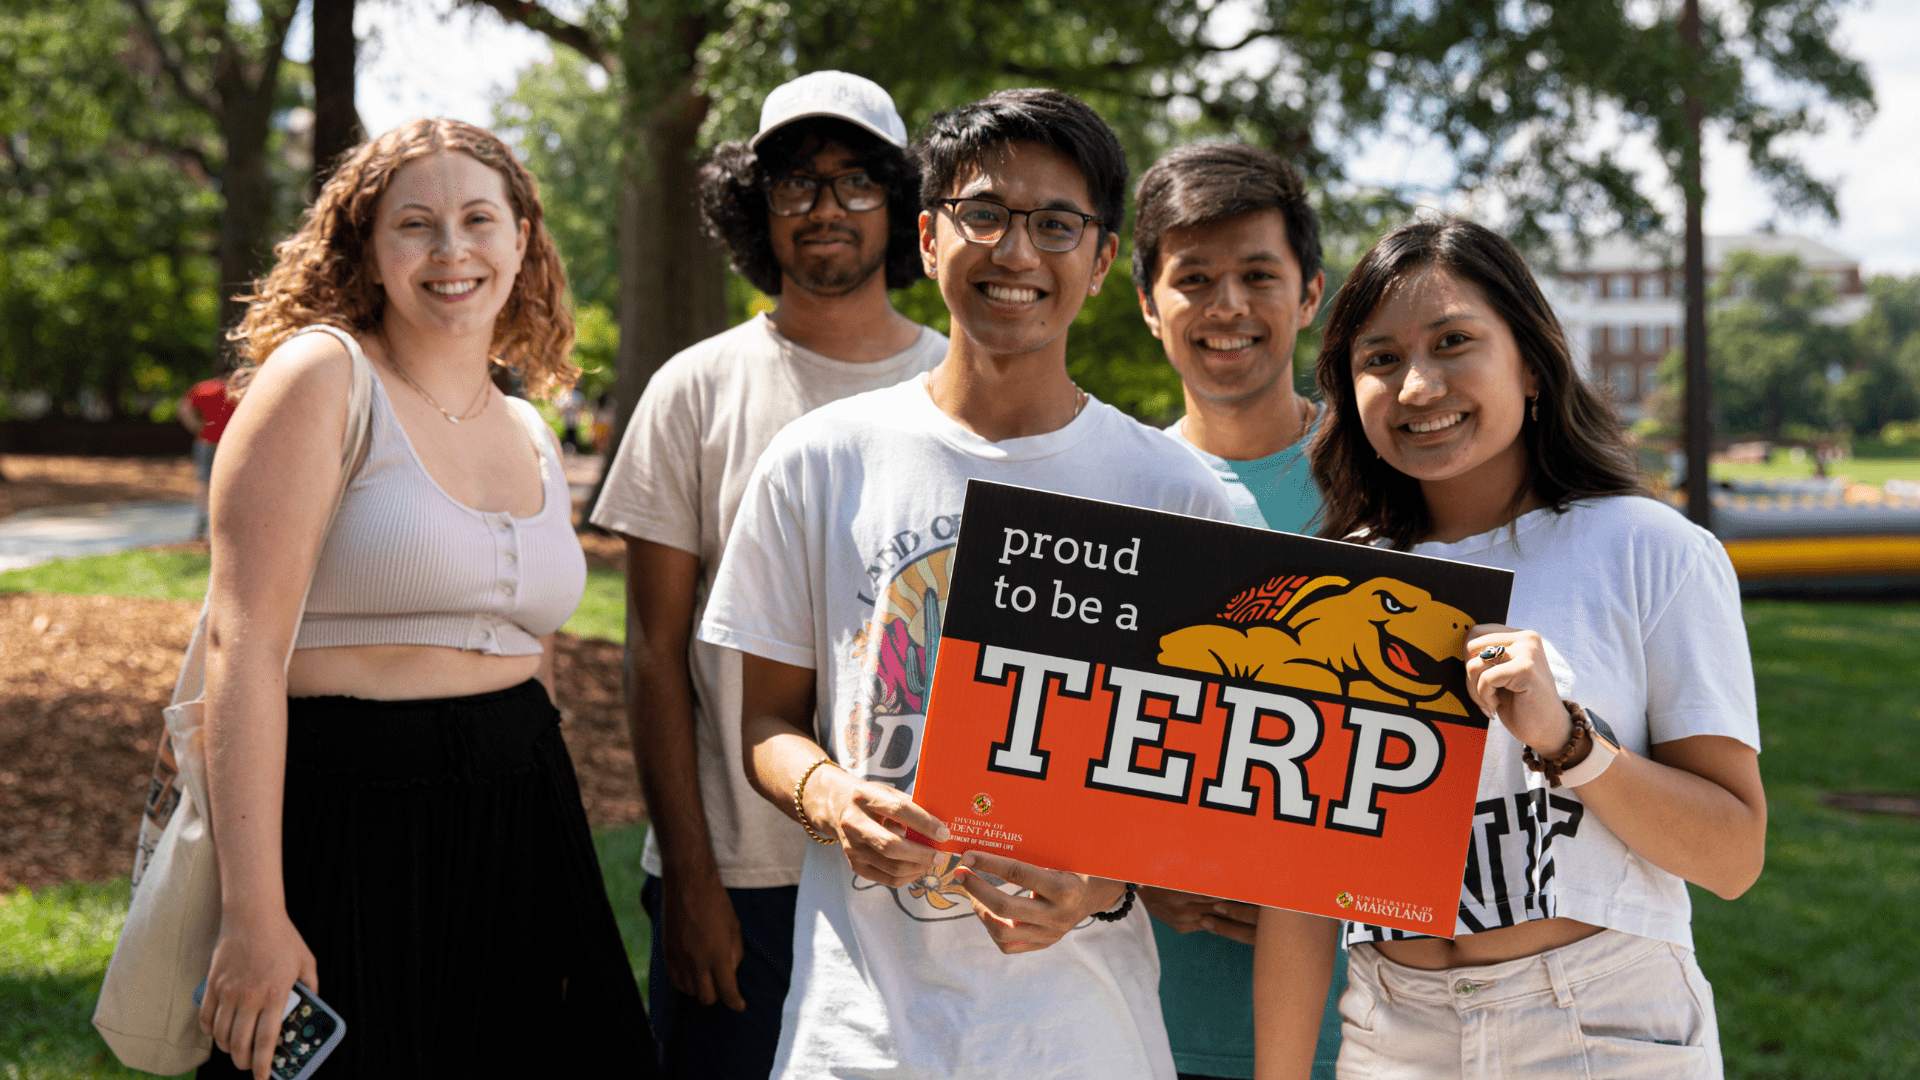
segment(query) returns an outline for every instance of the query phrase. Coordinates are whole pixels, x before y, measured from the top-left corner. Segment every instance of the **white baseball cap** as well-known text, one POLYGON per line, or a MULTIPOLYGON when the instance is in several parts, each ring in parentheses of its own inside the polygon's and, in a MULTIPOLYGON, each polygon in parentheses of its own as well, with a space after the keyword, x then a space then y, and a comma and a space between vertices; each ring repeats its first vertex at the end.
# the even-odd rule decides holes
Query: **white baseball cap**
POLYGON ((802 76, 773 89, 763 103, 758 131, 748 144, 754 148, 774 130, 792 122, 815 117, 831 117, 848 121, 904 149, 907 143, 906 127, 887 91, 869 79, 842 71, 822 70, 802 76))

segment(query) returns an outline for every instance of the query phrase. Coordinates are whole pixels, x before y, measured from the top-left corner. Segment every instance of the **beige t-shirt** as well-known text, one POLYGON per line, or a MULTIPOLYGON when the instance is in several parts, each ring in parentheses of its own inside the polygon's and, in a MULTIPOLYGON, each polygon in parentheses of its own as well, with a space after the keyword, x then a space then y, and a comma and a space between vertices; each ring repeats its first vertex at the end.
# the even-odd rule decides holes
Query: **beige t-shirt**
MULTIPOLYGON (((746 484, 763 450, 786 424, 823 404, 907 380, 935 367, 946 354, 947 338, 928 328, 908 350, 879 362, 855 363, 835 360, 790 343, 763 314, 685 350, 668 361, 652 378, 633 415, 591 521, 610 530, 697 554, 702 567, 694 621, 698 625, 746 484)), ((763 888, 798 884, 808 841, 800 828, 748 786, 742 766, 740 653, 694 639, 690 647, 700 787, 712 846, 723 884, 730 888, 763 888)), ((655 839, 649 834, 641 866, 657 876, 663 868, 655 839)))

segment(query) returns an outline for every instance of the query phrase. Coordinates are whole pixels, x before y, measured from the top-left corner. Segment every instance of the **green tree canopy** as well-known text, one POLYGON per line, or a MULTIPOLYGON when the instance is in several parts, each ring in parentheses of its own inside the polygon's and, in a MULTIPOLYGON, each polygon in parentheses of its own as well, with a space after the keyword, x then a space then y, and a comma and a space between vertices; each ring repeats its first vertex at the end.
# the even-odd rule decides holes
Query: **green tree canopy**
POLYGON ((1849 329, 1855 365, 1833 392, 1835 410, 1856 432, 1876 432, 1891 422, 1920 419, 1920 276, 1901 278, 1882 274, 1866 284, 1871 305, 1866 315, 1849 329))
MULTIPOLYGON (((1427 186, 1491 195, 1511 236, 1543 253, 1554 236, 1666 232, 1656 191, 1676 182, 1687 137, 1681 91, 1689 87, 1705 105, 1709 122, 1738 145, 1784 207, 1835 213, 1832 187, 1784 149, 1784 137, 1817 129, 1834 110, 1864 118, 1874 102, 1862 65, 1830 44, 1841 0, 1737 0, 1708 6, 1702 62, 1679 39, 1679 0, 1610 0, 1517 4, 1501 0, 1263 0, 1231 5, 1212 0, 1031 0, 1017 5, 990 0, 861 0, 805 5, 776 0, 648 0, 644 9, 593 0, 570 20, 539 0, 466 0, 548 33, 555 41, 627 70, 627 116, 700 115, 703 145, 750 134, 766 91, 804 71, 833 67, 866 75, 890 89, 912 129, 930 114, 1006 85, 1050 85, 1083 96, 1114 123, 1139 170, 1167 147, 1198 137, 1232 137, 1271 146, 1293 159, 1319 190, 1333 248, 1359 251, 1406 212, 1396 193, 1359 190, 1347 180, 1343 161, 1355 138, 1393 124, 1438 135, 1455 156, 1455 170, 1427 186), (1660 165, 1649 175, 1619 151, 1622 133, 1650 139, 1660 165), (668 86, 693 90, 669 103, 668 86)), ((1145 416, 1160 413, 1178 394, 1127 288, 1090 304, 1070 362, 1083 385, 1145 416)), ((921 287, 900 299, 908 313, 939 322, 938 300, 921 287)))
POLYGON ((0 257, 0 387, 46 391, 57 407, 74 408, 83 389, 94 389, 114 412, 172 397, 188 380, 211 373, 217 313, 213 240, 221 204, 207 183, 204 149, 211 133, 204 115, 156 107, 147 92, 154 59, 140 48, 126 9, 114 0, 81 0, 51 5, 24 0, 2 0, 0 9, 0 257))
POLYGON ((613 234, 619 211, 618 184, 621 146, 607 134, 618 129, 622 86, 618 72, 607 73, 571 50, 557 49, 551 59, 523 69, 514 86, 493 108, 493 129, 512 144, 539 181, 547 227, 564 256, 571 289, 577 301, 613 308, 618 300, 618 258, 613 234))
MULTIPOLYGON (((1738 251, 1728 254, 1714 285, 1709 334, 1713 400, 1720 413, 1720 429, 1730 433, 1758 433, 1777 439, 1789 423, 1829 427, 1827 370, 1830 364, 1843 363, 1850 353, 1847 330, 1824 319, 1835 301, 1832 284, 1823 276, 1807 274, 1797 256, 1738 251)), ((1664 376, 1670 381, 1678 380, 1677 364, 1668 364, 1664 376)))

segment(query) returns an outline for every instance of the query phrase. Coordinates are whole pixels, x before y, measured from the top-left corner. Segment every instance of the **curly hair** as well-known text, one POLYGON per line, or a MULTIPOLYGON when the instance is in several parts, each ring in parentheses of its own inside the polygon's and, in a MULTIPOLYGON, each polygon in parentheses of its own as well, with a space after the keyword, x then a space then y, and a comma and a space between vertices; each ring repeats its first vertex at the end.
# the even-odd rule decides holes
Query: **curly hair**
POLYGON ((768 297, 780 295, 784 278, 772 246, 768 223, 767 182, 805 163, 829 142, 845 147, 886 193, 888 232, 885 268, 887 289, 907 288, 925 276, 918 249, 920 170, 903 150, 855 124, 831 118, 817 118, 786 124, 762 140, 757 150, 738 140, 720 144, 700 170, 697 200, 705 233, 728 247, 732 269, 768 297))
POLYGON ((1328 411, 1309 450, 1312 475, 1325 497, 1322 538, 1345 539, 1359 533, 1404 551, 1425 536, 1433 524, 1419 481, 1384 462, 1369 441, 1359 416, 1351 353, 1364 325, 1397 285, 1422 268, 1437 267, 1474 286, 1506 323, 1537 383, 1537 412, 1522 419, 1527 469, 1508 509, 1516 511, 1528 492, 1561 513, 1576 499, 1646 494, 1635 460, 1611 406, 1588 386, 1573 364, 1563 329, 1519 251, 1507 239, 1469 220, 1419 221, 1392 230, 1364 255, 1336 297, 1329 315, 1315 371, 1328 411))
POLYGON ((354 149, 335 169, 293 233, 275 246, 276 265, 255 284, 244 318, 228 335, 240 359, 229 386, 238 398, 254 372, 272 352, 304 326, 322 322, 365 333, 379 328, 386 309, 386 290, 374 280, 372 232, 378 206, 396 173, 409 162, 443 152, 462 152, 501 174, 515 220, 530 223, 527 248, 506 305, 496 319, 490 351, 496 362, 520 376, 530 396, 544 396, 569 388, 580 375, 570 356, 574 333, 563 263, 544 225, 537 182, 502 140, 482 128, 455 120, 422 118, 402 125, 354 149))

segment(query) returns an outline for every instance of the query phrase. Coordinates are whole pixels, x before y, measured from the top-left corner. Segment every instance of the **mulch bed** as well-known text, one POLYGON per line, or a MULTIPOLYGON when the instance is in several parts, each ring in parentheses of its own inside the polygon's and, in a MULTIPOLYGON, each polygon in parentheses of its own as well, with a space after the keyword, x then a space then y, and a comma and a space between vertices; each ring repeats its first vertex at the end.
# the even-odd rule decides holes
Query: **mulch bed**
MULTIPOLYGON (((0 889, 110 878, 127 873, 162 717, 197 613, 197 603, 134 598, 0 593, 0 889)), ((554 664, 557 695, 589 818, 596 827, 632 823, 646 814, 635 774, 622 703, 622 649, 615 643, 560 635, 554 664)), ((0 517, 25 509, 101 502, 191 498, 195 487, 190 459, 133 459, 0 455, 0 517)), ((590 532, 581 535, 590 565, 623 571, 626 551, 618 538, 590 532)))
MULTIPOLYGON (((161 719, 199 606, 193 602, 25 593, 0 595, 0 890, 45 886, 72 879, 103 880, 127 873, 161 719)), ((634 822, 644 815, 622 708, 621 647, 615 643, 560 636, 554 674, 566 733, 590 818, 596 827, 634 822)))
POLYGON ((191 499, 196 491, 190 458, 129 459, 24 455, 0 455, 0 517, 25 509, 101 502, 191 499))

